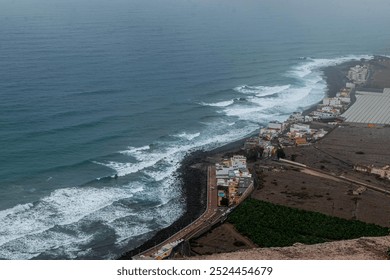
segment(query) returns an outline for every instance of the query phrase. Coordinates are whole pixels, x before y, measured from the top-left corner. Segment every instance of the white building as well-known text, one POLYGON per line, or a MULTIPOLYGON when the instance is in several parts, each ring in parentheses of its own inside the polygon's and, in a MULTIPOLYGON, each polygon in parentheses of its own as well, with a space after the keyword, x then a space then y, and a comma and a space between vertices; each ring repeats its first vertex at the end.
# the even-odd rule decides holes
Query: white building
POLYGON ((260 131, 259 137, 260 136, 262 138, 266 138, 271 139, 278 136, 279 135, 281 131, 279 130, 265 128, 261 128, 260 131))
POLYGON ((272 129, 282 131, 284 128, 284 123, 283 123, 276 121, 271 121, 273 122, 269 122, 268 127, 268 129, 272 129))
POLYGON ((305 121, 305 117, 303 116, 301 112, 294 112, 294 113, 290 115, 288 121, 291 122, 303 122, 305 121))
POLYGON ((311 133, 310 125, 306 124, 293 124, 290 128, 290 132, 302 132, 311 133))
POLYGON ((362 84, 366 82, 368 75, 368 68, 367 66, 363 66, 357 65, 357 66, 350 68, 350 69, 347 76, 351 81, 357 84, 362 84))
POLYGON ((324 98, 323 101, 323 105, 335 106, 340 105, 341 105, 341 100, 338 98, 324 98))
POLYGON ((342 103, 347 104, 349 104, 351 102, 351 98, 349 97, 340 97, 339 99, 342 103))
POLYGON ((313 120, 313 118, 309 116, 304 116, 304 122, 312 122, 313 120))
POLYGON ((333 118, 337 117, 337 115, 333 113, 320 111, 314 111, 312 112, 314 116, 315 117, 316 117, 320 119, 323 118, 333 118))
POLYGON ((231 169, 230 167, 221 165, 220 164, 216 164, 216 177, 217 179, 221 178, 219 179, 224 179, 229 178, 229 172, 231 169))
POLYGON ((239 168, 246 168, 246 158, 245 156, 237 155, 233 155, 235 156, 231 157, 231 165, 234 169, 239 168))

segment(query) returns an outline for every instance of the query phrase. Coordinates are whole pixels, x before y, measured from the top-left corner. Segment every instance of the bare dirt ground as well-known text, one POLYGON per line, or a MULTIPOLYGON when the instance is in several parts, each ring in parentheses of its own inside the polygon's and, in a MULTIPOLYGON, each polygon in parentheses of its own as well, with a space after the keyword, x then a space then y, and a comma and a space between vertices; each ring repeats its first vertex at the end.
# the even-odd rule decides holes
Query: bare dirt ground
MULTIPOLYGON (((388 227, 390 223, 390 197, 382 193, 367 189, 359 194, 353 194, 360 188, 356 184, 339 182, 306 174, 295 168, 282 168, 276 166, 270 170, 263 170, 264 182, 262 187, 254 192, 252 197, 274 203, 322 213, 347 219, 355 219, 388 227)), ((375 176, 367 175, 353 171, 353 165, 357 163, 372 164, 380 167, 390 163, 390 151, 388 142, 390 138, 390 127, 372 128, 361 125, 344 125, 336 128, 314 146, 289 148, 285 150, 287 156, 296 155, 296 161, 321 170, 337 175, 341 175, 360 180, 390 191, 390 182, 376 178, 375 176)))
POLYGON ((217 253, 224 253, 231 252, 243 249, 249 249, 258 247, 251 240, 243 236, 238 232, 236 230, 233 225, 228 223, 224 223, 211 231, 207 233, 196 239, 192 240, 191 244, 191 248, 193 253, 203 255, 207 255, 217 253))
POLYGON ((388 258, 387 251, 390 246, 390 236, 378 237, 362 238, 350 240, 324 243, 312 245, 308 245, 296 244, 290 247, 264 248, 259 248, 247 250, 242 250, 235 252, 194 257, 191 259, 212 260, 292 260, 296 259, 301 260, 384 260, 388 258))
POLYGON ((347 219, 355 219, 370 223, 374 223, 383 226, 389 226, 390 222, 390 197, 378 192, 367 189, 360 194, 352 194, 360 188, 355 185, 321 178, 300 172, 296 169, 289 168, 282 170, 280 168, 269 171, 264 171, 265 178, 264 187, 254 192, 251 197, 261 200, 268 201, 273 203, 316 212, 347 219))
POLYGON ((377 88, 390 88, 390 78, 389 80, 390 74, 389 76, 390 70, 390 59, 388 58, 382 58, 371 63, 373 68, 374 72, 371 78, 368 82, 368 87, 377 88))
POLYGON ((353 165, 358 164, 373 165, 380 167, 390 164, 390 127, 386 126, 371 128, 363 124, 343 124, 332 131, 323 139, 314 145, 306 147, 289 148, 285 150, 288 158, 295 154, 297 162, 303 163, 311 167, 334 173, 339 175, 343 174, 354 177, 357 179, 364 180, 385 188, 390 189, 390 182, 385 180, 380 180, 373 176, 369 176, 359 173, 353 171, 353 165))

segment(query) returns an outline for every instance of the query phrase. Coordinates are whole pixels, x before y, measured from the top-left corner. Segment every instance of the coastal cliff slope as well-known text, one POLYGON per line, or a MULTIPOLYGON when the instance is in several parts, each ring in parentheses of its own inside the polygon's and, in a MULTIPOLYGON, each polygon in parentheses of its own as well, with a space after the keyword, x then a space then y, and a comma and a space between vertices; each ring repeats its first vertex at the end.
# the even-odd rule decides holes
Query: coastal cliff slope
POLYGON ((323 243, 311 245, 306 245, 298 243, 293 246, 287 247, 263 248, 257 248, 237 251, 235 252, 198 256, 194 257, 190 259, 205 260, 288 260, 383 260, 389 257, 387 252, 390 247, 390 236, 386 236, 384 237, 364 237, 356 239, 323 243))

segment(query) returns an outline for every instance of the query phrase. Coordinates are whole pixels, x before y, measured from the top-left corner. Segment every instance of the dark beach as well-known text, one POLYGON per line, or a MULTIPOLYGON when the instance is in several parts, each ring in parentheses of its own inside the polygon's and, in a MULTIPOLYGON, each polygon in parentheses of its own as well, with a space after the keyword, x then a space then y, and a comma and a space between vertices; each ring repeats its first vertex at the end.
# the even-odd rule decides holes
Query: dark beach
MULTIPOLYGON (((200 216, 205 209, 206 205, 206 183, 207 179, 206 174, 207 166, 216 162, 225 154, 229 155, 240 151, 245 139, 227 144, 219 148, 209 151, 198 150, 187 155, 182 162, 177 174, 182 184, 182 194, 186 202, 186 211, 178 220, 168 227, 163 229, 158 232, 150 239, 140 246, 129 251, 120 256, 119 259, 131 259, 131 257, 163 241, 187 225, 200 216)), ((339 90, 347 83, 346 74, 349 68, 360 63, 360 61, 351 61, 339 65, 327 67, 322 70, 327 83, 328 89, 326 93, 328 97, 334 97, 339 90)), ((314 104, 309 108, 305 109, 304 114, 311 112, 318 104, 314 104)))

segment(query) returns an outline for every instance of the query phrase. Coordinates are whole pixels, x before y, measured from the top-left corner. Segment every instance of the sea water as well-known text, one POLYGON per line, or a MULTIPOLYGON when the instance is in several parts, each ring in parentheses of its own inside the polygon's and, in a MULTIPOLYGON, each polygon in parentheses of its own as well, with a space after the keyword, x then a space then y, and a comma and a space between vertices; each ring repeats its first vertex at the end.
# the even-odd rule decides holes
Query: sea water
POLYGON ((193 150, 214 148, 249 135, 271 120, 284 120, 291 112, 302 110, 322 99, 326 93, 327 87, 321 68, 389 52, 390 34, 387 2, 378 1, 354 1, 355 6, 331 1, 327 4, 316 1, 246 1, 112 0, 50 1, 46 0, 20 1, 0 0, 0 259, 101 259, 114 258, 144 242, 159 230, 170 225, 183 214, 185 202, 176 172, 184 156, 193 150), (382 8, 373 10, 375 3, 382 8))

